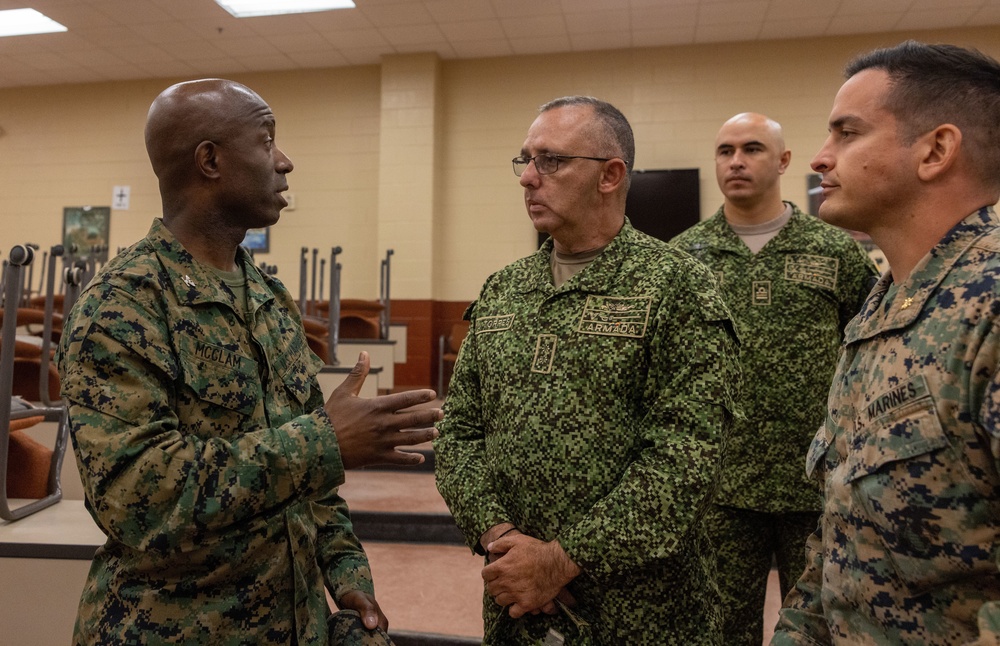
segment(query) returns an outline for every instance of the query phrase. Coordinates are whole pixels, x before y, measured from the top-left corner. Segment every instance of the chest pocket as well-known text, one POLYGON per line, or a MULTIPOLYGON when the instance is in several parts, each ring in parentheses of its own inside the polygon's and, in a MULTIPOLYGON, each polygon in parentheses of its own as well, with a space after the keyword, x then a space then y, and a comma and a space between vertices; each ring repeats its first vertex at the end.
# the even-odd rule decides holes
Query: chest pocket
POLYGON ((212 409, 217 407, 244 416, 252 415, 261 396, 261 389, 255 361, 246 355, 197 339, 186 337, 178 342, 182 381, 185 388, 181 395, 181 406, 185 405, 184 399, 193 395, 196 400, 204 403, 202 415, 209 418, 217 418, 226 416, 225 412, 212 409))
POLYGON ((864 428, 849 448, 844 473, 856 502, 860 504, 868 521, 882 543, 887 557, 900 577, 912 591, 919 593, 949 582, 994 571, 991 554, 996 531, 992 528, 995 506, 977 492, 969 472, 944 432, 931 396, 926 395, 874 421, 866 433, 864 428))

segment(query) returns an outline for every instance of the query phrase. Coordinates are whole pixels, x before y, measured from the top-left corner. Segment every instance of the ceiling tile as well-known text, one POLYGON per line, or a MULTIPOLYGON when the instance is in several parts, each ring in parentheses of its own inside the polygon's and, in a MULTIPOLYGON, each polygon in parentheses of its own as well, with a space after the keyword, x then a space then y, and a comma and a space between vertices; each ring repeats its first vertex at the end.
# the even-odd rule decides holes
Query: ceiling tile
POLYGON ((610 32, 603 32, 579 34, 570 34, 570 41, 574 51, 602 50, 617 49, 624 49, 631 46, 631 36, 630 32, 612 31, 610 32))
POLYGON ((971 7, 953 7, 955 8, 906 12, 894 26, 897 30, 939 29, 962 26, 969 23, 973 15, 977 12, 977 8, 971 7))
POLYGON ((563 36, 567 33, 564 16, 558 15, 556 16, 543 16, 528 18, 523 17, 517 18, 502 18, 501 22, 508 37, 517 37, 522 39, 536 37, 552 37, 563 36))
POLYGON ((731 23, 727 24, 700 25, 696 28, 695 39, 697 43, 730 42, 750 41, 755 40, 760 29, 760 25, 754 24, 731 23))
POLYGON ((486 19, 495 19, 496 15, 488 2, 471 2, 467 0, 425 0, 424 4, 427 10, 437 23, 458 22, 486 19))
POLYGON ((859 33, 873 33, 891 31, 900 19, 901 13, 878 13, 876 14, 868 14, 838 15, 832 18, 825 35, 835 35, 859 33))
POLYGON ((367 30, 347 31, 342 31, 323 33, 323 37, 335 47, 341 50, 350 49, 380 47, 389 48, 389 41, 378 31, 374 29, 365 29, 367 30))
POLYGON ((478 20, 474 21, 439 23, 439 27, 444 35, 451 43, 481 40, 501 41, 506 39, 504 31, 499 22, 494 20, 478 20))
POLYGON ((599 11, 601 12, 571 13, 566 15, 565 22, 568 33, 573 34, 611 33, 615 32, 619 35, 628 36, 630 25, 630 14, 626 11, 599 11))
POLYGON ((804 38, 823 35, 830 24, 830 18, 822 17, 820 18, 801 18, 789 20, 769 20, 763 24, 758 37, 763 40, 804 38))
POLYGON ((550 53, 564 52, 570 50, 570 42, 568 36, 564 35, 557 35, 559 36, 527 38, 509 38, 512 49, 518 54, 527 54, 550 53))
POLYGON ((761 24, 767 11, 767 0, 749 0, 737 2, 730 0, 724 2, 699 4, 698 17, 699 26, 708 25, 740 23, 754 25, 761 24))
POLYGON ((425 24, 419 25, 392 27, 385 27, 379 30, 386 39, 393 45, 405 45, 417 43, 430 44, 444 41, 444 36, 435 24, 425 24))
POLYGON ((649 30, 642 29, 633 31, 632 36, 632 47, 654 47, 668 45, 677 45, 690 44, 694 43, 696 29, 694 25, 672 28, 649 30))
POLYGON ((363 5, 363 14, 381 27, 386 27, 429 24, 433 22, 431 15, 420 2, 411 2, 403 4, 396 4, 379 7, 380 6, 371 7, 363 5))
POLYGON ((451 44, 457 55, 462 58, 483 58, 512 55, 515 53, 507 39, 480 39, 465 41, 452 41, 451 44))

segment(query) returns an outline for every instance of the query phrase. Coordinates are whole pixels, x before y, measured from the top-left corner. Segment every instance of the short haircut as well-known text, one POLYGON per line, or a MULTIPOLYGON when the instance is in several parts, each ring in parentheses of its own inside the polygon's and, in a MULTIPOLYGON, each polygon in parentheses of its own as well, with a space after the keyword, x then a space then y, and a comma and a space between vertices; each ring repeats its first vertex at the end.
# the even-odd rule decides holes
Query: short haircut
POLYGON ((946 44, 927 44, 909 40, 892 47, 877 49, 854 59, 845 67, 845 76, 849 78, 866 69, 882 70, 888 75, 891 83, 885 99, 885 106, 898 120, 900 137, 908 144, 912 144, 919 136, 945 123, 954 124, 962 133, 962 148, 975 172, 987 188, 1000 188, 1000 63, 979 51, 946 44))
POLYGON ((539 112, 545 112, 553 109, 572 106, 588 106, 593 109, 598 122, 601 127, 595 134, 602 152, 600 154, 606 157, 620 157, 625 161, 627 168, 625 188, 629 187, 634 163, 635 151, 634 135, 631 126, 622 112, 608 102, 589 96, 568 96, 555 99, 541 106, 539 112))

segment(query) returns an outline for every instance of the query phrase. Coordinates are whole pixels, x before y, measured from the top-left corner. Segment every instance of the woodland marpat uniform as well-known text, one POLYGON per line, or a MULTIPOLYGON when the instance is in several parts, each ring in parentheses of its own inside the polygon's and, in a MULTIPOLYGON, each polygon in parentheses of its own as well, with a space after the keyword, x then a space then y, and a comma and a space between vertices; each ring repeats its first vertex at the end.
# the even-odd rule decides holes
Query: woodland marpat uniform
POLYGON ((514 621, 487 594, 484 606, 486 644, 538 644, 552 627, 566 637, 566 644, 718 644, 718 599, 704 545, 701 520, 717 484, 720 445, 730 425, 739 383, 736 340, 730 317, 707 270, 686 255, 626 225, 594 262, 559 288, 553 288, 550 265, 551 239, 536 253, 491 276, 467 314, 472 325, 460 353, 435 446, 438 484, 470 546, 478 552, 481 534, 505 520, 542 541, 556 539, 584 572, 568 585, 578 604, 571 615, 529 615, 514 621))
POLYGON ((809 540, 807 570, 785 602, 773 644, 906 644, 914 646, 1000 643, 1000 573, 997 562, 1000 533, 1000 236, 1000 223, 992 209, 981 209, 958 224, 917 265, 903 284, 897 286, 887 276, 876 286, 858 318, 849 325, 830 396, 828 424, 817 434, 808 456, 809 471, 825 484, 825 506, 819 531, 809 540))
POLYGON ((746 417, 735 422, 717 504, 765 512, 820 511, 821 491, 805 475, 805 458, 810 442, 825 418, 826 402, 845 325, 859 310, 877 276, 874 264, 848 233, 827 224, 793 206, 790 221, 757 253, 753 255, 728 224, 721 209, 711 218, 692 227, 670 241, 704 263, 716 276, 724 299, 734 317, 741 340, 741 363, 745 377, 742 395, 746 417))
POLYGON ((108 263, 83 294, 64 328, 59 358, 64 397, 69 401, 73 439, 90 513, 109 538, 95 556, 82 597, 74 642, 78 644, 326 644, 328 609, 323 582, 337 599, 351 589, 373 592, 368 563, 350 524, 346 504, 336 493, 344 475, 337 442, 315 377, 321 361, 309 351, 293 299, 277 280, 260 274, 242 249, 237 260, 246 269, 249 316, 217 275, 194 261, 158 219, 146 238, 108 263))

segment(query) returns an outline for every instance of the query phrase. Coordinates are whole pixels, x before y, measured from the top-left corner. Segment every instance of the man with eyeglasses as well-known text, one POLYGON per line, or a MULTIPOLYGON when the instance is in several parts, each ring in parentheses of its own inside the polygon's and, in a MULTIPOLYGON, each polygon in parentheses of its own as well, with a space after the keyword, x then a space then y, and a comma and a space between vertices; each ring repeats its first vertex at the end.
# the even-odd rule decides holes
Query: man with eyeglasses
POLYGON ((565 97, 543 105, 514 164, 533 226, 550 237, 538 251, 491 276, 465 315, 472 325, 458 360, 435 447, 438 485, 473 551, 485 555, 484 644, 721 644, 719 601, 701 522, 716 487, 720 446, 734 415, 739 379, 735 330, 709 271, 686 254, 633 229, 624 214, 634 150, 632 130, 620 110, 591 97, 565 97))
POLYGON ((822 491, 806 478, 803 464, 811 439, 824 420, 827 396, 845 326, 856 313, 878 276, 873 262, 847 232, 832 226, 782 200, 780 180, 791 160, 780 124, 759 113, 740 113, 723 123, 715 142, 716 177, 725 201, 714 216, 681 233, 673 242, 712 268, 741 335, 743 372, 748 378, 742 393, 745 418, 737 421, 727 449, 720 492, 708 521, 718 560, 719 585, 724 600, 726 645, 760 646, 763 638, 763 611, 771 564, 776 561, 782 598, 805 569, 805 541, 816 528, 822 503, 822 491))

